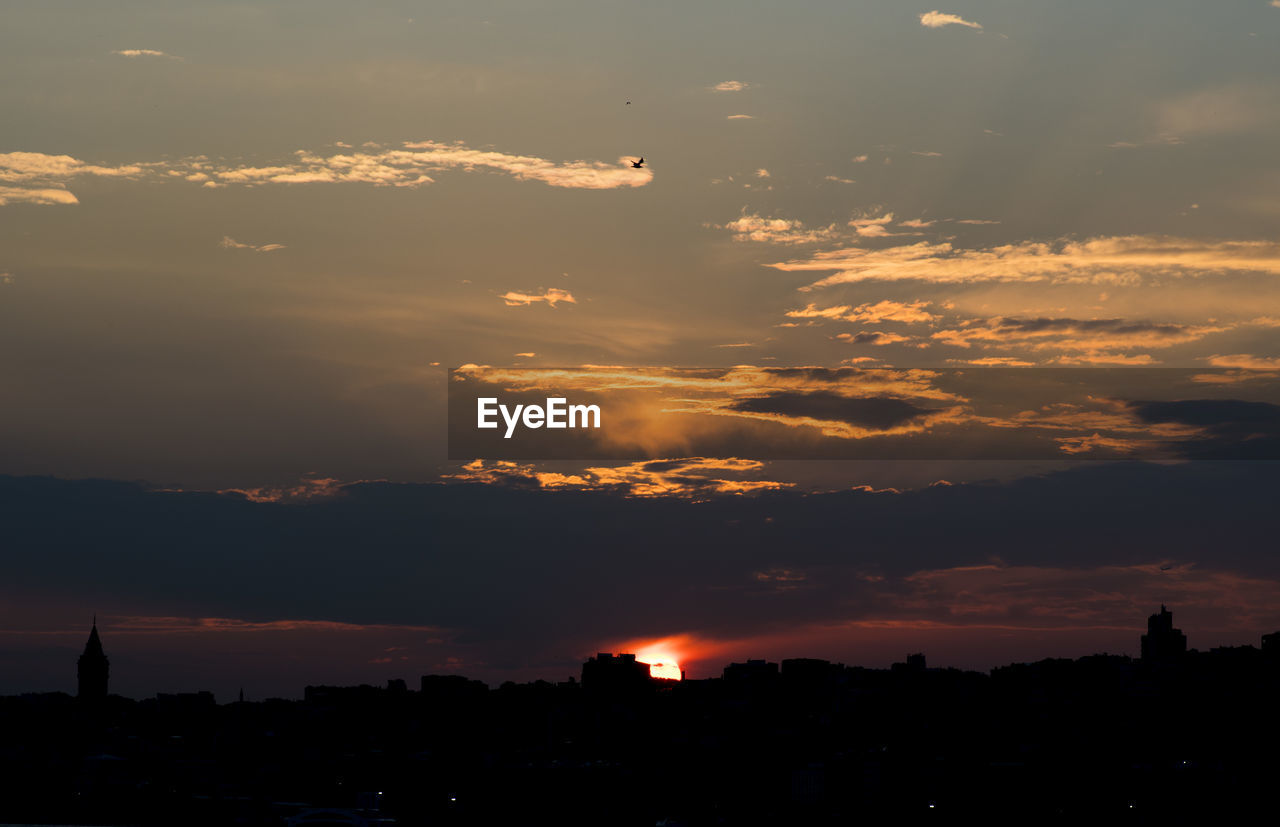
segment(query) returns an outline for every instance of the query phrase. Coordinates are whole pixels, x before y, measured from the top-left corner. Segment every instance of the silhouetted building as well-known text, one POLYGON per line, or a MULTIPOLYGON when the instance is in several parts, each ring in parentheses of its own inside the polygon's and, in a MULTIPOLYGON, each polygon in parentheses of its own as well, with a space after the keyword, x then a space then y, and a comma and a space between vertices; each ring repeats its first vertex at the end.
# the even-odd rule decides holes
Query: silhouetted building
POLYGON ((803 683, 814 684, 828 683, 837 679, 844 670, 843 664, 834 664, 827 660, 811 658, 792 658, 781 660, 781 675, 783 679, 795 684, 803 683))
POLYGON ((1187 640, 1182 631, 1173 627, 1172 614, 1162 604, 1159 613, 1148 617, 1148 634, 1141 636, 1141 657, 1144 662, 1165 662, 1181 658, 1187 652, 1187 640))
POLYGON ((96 617, 82 655, 78 658, 78 698, 87 701, 103 701, 108 695, 109 662, 102 645, 96 625, 96 617))
POLYGON ((420 678, 420 693, 423 700, 430 703, 458 703, 482 700, 489 691, 487 684, 458 675, 425 675, 420 678))
POLYGON ((650 684, 650 668, 648 664, 636 661, 636 654, 625 654, 599 653, 594 657, 589 658, 582 667, 582 683, 584 690, 621 690, 643 688, 650 684))
POLYGON ((891 665, 891 671, 896 672, 921 673, 926 671, 927 667, 926 656, 922 653, 907 654, 905 662, 896 662, 891 665))
POLYGON ((744 663, 731 663, 722 670, 723 680, 756 684, 765 683, 775 680, 779 677, 779 667, 777 663, 773 663, 762 660, 749 659, 744 663))
POLYGON ((1263 635, 1261 639, 1261 650, 1271 656, 1280 656, 1280 632, 1271 633, 1263 635))

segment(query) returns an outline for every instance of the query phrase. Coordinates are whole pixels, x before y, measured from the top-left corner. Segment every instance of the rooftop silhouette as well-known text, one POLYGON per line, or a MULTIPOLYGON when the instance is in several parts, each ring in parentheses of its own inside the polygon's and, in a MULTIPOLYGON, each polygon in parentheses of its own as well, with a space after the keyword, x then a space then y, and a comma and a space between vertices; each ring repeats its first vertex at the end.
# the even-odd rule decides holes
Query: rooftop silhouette
POLYGON ((584 661, 580 681, 487 684, 458 675, 425 675, 414 689, 398 678, 382 686, 307 686, 303 701, 239 699, 220 706, 209 692, 165 694, 139 701, 106 695, 107 659, 95 622, 79 662, 79 698, 98 698, 92 718, 78 699, 60 693, 1 697, 0 822, 102 824, 582 824, 655 825, 841 823, 860 819, 906 821, 926 817, 1067 818, 1217 819, 1262 803, 1276 770, 1274 696, 1280 689, 1280 632, 1263 636, 1262 645, 1189 650, 1167 607, 1150 617, 1141 658, 1104 654, 1009 665, 986 673, 931 667, 921 652, 883 670, 802 657, 729 663, 718 678, 678 681, 653 678, 633 653, 600 653, 584 661))

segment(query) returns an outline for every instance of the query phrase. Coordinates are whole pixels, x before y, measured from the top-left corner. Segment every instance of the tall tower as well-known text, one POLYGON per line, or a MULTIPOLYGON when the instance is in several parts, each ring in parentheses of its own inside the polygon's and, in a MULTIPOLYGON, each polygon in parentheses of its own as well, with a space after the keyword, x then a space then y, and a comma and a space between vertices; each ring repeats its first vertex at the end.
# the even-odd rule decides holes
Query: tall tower
POLYGON ((1165 606, 1161 605, 1160 613, 1148 617, 1148 634, 1141 636, 1141 656, 1143 661, 1152 662, 1165 662, 1175 660, 1187 652, 1187 640, 1182 631, 1173 627, 1172 614, 1165 606))
POLYGON ((105 699, 108 693, 109 661, 103 649, 97 628, 96 629, 96 616, 83 652, 78 661, 78 698, 87 701, 100 701, 105 699))

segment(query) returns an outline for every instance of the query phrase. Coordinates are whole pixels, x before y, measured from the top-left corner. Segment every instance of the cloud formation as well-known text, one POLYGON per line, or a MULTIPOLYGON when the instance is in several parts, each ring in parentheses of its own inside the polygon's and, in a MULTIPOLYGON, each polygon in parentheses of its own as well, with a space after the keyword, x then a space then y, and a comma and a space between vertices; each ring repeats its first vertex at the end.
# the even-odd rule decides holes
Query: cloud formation
POLYGON ((640 461, 620 466, 591 467, 572 474, 541 471, 535 465, 504 461, 477 460, 465 465, 460 472, 446 476, 451 480, 547 489, 602 490, 617 492, 632 497, 697 497, 709 495, 737 495, 790 488, 793 483, 762 479, 742 479, 744 475, 758 474, 765 467, 763 462, 748 459, 691 457, 640 461))
POLYGON ((53 155, 31 152, 0 153, 0 182, 55 182, 79 176, 122 177, 137 177, 158 164, 131 164, 116 166, 106 166, 87 163, 68 155, 53 155))
POLYGON ((756 214, 746 214, 724 225, 714 225, 732 231, 734 241, 785 244, 803 244, 821 242, 834 236, 834 227, 807 229, 801 221, 775 218, 766 218, 756 214))
POLYGON ((928 323, 940 318, 923 309, 931 305, 927 300, 907 303, 888 300, 883 300, 876 303, 866 303, 853 307, 846 305, 818 308, 814 303, 810 303, 800 310, 787 311, 786 315, 791 318, 840 320, 868 324, 875 324, 883 322, 928 323))
POLYGON ((320 153, 300 149, 290 159, 267 165, 243 165, 197 155, 172 161, 142 162, 115 166, 92 164, 70 156, 28 152, 0 153, 0 183, 25 184, 30 188, 4 187, 2 203, 77 204, 74 194, 58 194, 68 180, 84 176, 131 179, 182 180, 211 188, 233 185, 352 183, 415 188, 435 182, 431 174, 453 169, 466 172, 487 171, 562 188, 597 190, 642 187, 654 179, 652 169, 631 167, 632 156, 625 156, 612 163, 580 160, 560 163, 537 157, 468 148, 464 143, 404 142, 398 149, 367 145, 357 152, 320 153))
POLYGON ((742 91, 749 88, 750 84, 742 81, 729 80, 718 83, 711 87, 714 91, 723 92, 735 92, 742 91))
POLYGON ((1034 350, 1080 350, 1087 351, 1122 350, 1138 348, 1165 348, 1198 340, 1210 334, 1228 330, 1226 326, 1156 323, 1115 318, 1101 319, 991 317, 993 318, 967 320, 957 327, 938 331, 932 334, 933 339, 945 344, 967 349, 974 345, 991 346, 1025 345, 1034 350))
POLYGON ((55 188, 29 188, 0 186, 0 207, 10 204, 25 203, 45 205, 70 205, 80 203, 75 195, 68 190, 55 188))
POLYGON ((801 290, 863 282, 918 281, 941 284, 982 282, 1091 283, 1137 284, 1156 277, 1188 277, 1231 272, 1252 272, 1280 275, 1280 243, 1273 241, 1218 241, 1159 236, 1116 236, 1091 238, 1083 241, 1025 242, 982 248, 955 248, 951 242, 926 242, 881 248, 847 247, 819 252, 809 257, 766 265, 785 272, 835 272, 819 280, 801 290))
POLYGON ((125 50, 115 50, 111 53, 113 54, 129 58, 148 57, 155 57, 181 60, 181 58, 166 53, 162 51, 149 49, 127 49, 125 50))
POLYGON ((911 337, 906 336, 896 333, 888 333, 877 331, 864 331, 856 334, 846 333, 838 334, 835 339, 849 343, 861 345, 883 346, 911 341, 911 337))
POLYGON ((275 243, 270 243, 257 245, 239 242, 229 236, 224 236, 220 242, 220 246, 227 249, 247 249, 259 252, 270 252, 286 248, 286 245, 275 243))
POLYGON ((1264 357, 1247 354, 1231 354, 1227 355, 1213 355, 1208 358, 1209 363, 1216 367, 1238 368, 1249 370, 1280 370, 1280 358, 1274 357, 1264 357))
POLYGON ((570 292, 559 288, 550 288, 541 293, 527 293, 512 291, 505 293, 501 297, 508 306, 527 306, 539 302, 544 302, 552 307, 561 302, 576 304, 576 300, 570 292))
POLYGON ((966 20, 960 16, 935 10, 919 15, 921 25, 930 28, 939 28, 950 25, 957 25, 978 30, 983 28, 981 24, 966 20))

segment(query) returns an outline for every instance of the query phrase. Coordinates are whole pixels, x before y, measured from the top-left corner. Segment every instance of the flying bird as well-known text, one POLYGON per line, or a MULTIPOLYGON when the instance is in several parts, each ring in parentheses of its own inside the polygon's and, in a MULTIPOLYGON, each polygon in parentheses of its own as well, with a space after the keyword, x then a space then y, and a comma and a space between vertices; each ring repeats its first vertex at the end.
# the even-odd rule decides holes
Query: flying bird
POLYGON ((642 168, 645 162, 644 158, 642 156, 639 160, 635 161, 631 164, 633 168, 642 168))

